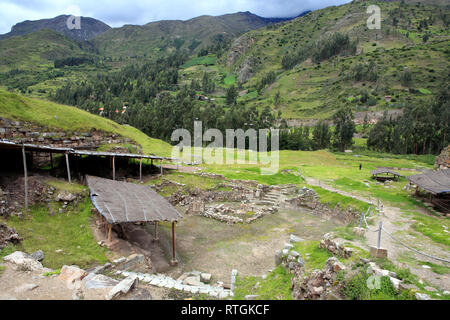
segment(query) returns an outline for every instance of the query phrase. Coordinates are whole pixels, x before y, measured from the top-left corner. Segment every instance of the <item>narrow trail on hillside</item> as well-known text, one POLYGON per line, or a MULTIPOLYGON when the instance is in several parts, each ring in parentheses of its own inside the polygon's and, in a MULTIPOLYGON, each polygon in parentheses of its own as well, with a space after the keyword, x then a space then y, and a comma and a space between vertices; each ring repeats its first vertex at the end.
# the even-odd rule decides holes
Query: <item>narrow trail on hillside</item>
MULTIPOLYGON (((357 244, 363 247, 377 246, 378 238, 378 226, 380 221, 382 221, 383 228, 393 235, 398 239, 422 252, 445 259, 450 260, 450 253, 447 248, 416 232, 412 227, 413 221, 402 216, 400 208, 384 205, 375 198, 368 198, 335 188, 317 179, 311 178, 306 178, 306 182, 310 185, 320 187, 326 190, 356 199, 367 203, 376 206, 380 213, 377 215, 374 226, 369 226, 369 230, 366 233, 366 243, 357 242, 357 244)), ((405 264, 397 261, 406 255, 413 258, 417 261, 423 261, 443 265, 448 265, 409 250, 390 237, 384 232, 381 238, 381 247, 388 249, 388 258, 404 268, 405 264)), ((450 290, 450 278, 448 274, 444 275, 438 275, 430 270, 408 264, 411 272, 433 284, 438 286, 444 290, 450 290)))

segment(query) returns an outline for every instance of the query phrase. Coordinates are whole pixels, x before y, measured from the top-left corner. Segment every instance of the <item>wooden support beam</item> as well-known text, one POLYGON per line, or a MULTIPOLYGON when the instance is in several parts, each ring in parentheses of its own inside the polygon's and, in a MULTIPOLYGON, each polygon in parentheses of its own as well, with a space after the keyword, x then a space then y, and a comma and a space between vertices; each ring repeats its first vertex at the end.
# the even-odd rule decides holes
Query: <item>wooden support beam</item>
POLYGON ((108 242, 111 242, 111 234, 112 226, 113 225, 109 224, 108 233, 108 242))
POLYGON ((115 156, 113 156, 112 159, 113 177, 113 180, 116 180, 115 164, 115 156))
POLYGON ((162 158, 160 161, 160 174, 163 175, 163 167, 162 158))
POLYGON ((52 171, 54 169, 53 158, 53 153, 50 153, 50 159, 52 171))
POLYGON ((154 222, 154 238, 153 240, 154 242, 159 241, 158 232, 158 222, 154 222))
POLYGON ((25 209, 28 210, 28 177, 27 170, 26 155, 25 148, 23 144, 22 148, 23 162, 24 174, 24 178, 25 204, 25 209))
POLYGON ((140 160, 140 165, 139 169, 140 173, 140 182, 142 182, 142 161, 143 161, 141 157, 140 160))
POLYGON ((175 226, 176 222, 172 222, 172 236, 173 256, 171 262, 169 263, 173 266, 177 265, 178 263, 176 256, 176 247, 175 230, 175 226))
POLYGON ((65 156, 66 162, 66 166, 68 178, 69 183, 72 183, 70 170, 69 157, 68 153, 66 151, 65 156))

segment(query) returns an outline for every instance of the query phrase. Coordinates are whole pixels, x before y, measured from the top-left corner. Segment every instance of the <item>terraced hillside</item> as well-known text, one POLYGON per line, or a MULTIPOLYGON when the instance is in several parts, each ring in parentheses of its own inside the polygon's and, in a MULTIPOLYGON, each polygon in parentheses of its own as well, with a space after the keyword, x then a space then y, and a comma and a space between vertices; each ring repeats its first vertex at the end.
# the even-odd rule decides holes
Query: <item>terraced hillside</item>
POLYGON ((271 23, 289 19, 273 19, 260 17, 249 12, 240 12, 232 14, 228 14, 220 16, 201 16, 186 21, 176 20, 166 20, 149 23, 143 26, 129 25, 120 28, 112 29, 96 38, 93 41, 103 55, 110 57, 120 57, 125 58, 157 56, 166 53, 170 53, 177 49, 182 49, 192 52, 196 52, 209 46, 223 46, 226 42, 235 37, 251 30, 261 28, 271 23))
POLYGON ((444 7, 426 6, 422 4, 407 4, 399 2, 372 2, 360 1, 336 7, 330 7, 313 12, 305 16, 286 23, 278 28, 266 28, 246 33, 237 44, 239 50, 232 48, 229 57, 238 51, 239 56, 221 63, 230 65, 230 69, 239 79, 242 72, 250 73, 240 85, 245 94, 242 99, 248 104, 262 108, 270 104, 275 112, 281 112, 282 118, 291 119, 328 118, 338 106, 347 105, 358 111, 395 109, 401 108, 408 103, 426 103, 448 79, 450 9, 444 7), (356 52, 352 54, 332 54, 324 59, 317 54, 333 41, 330 37, 337 33, 350 36, 348 40, 357 42, 356 52), (368 4, 377 4, 381 9, 381 30, 369 30, 366 25, 369 16, 366 12, 368 4), (272 82, 267 80, 272 71, 272 82), (280 97, 275 99, 278 91, 280 97))

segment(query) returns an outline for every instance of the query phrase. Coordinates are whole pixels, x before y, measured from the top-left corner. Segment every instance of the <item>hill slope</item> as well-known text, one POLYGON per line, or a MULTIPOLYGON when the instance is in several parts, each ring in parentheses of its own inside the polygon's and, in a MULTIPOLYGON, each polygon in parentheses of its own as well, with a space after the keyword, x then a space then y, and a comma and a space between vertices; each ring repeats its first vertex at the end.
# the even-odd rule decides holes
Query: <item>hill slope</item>
POLYGON ((154 54, 171 52, 176 49, 185 49, 191 52, 196 52, 201 48, 211 45, 221 44, 221 43, 245 32, 263 27, 271 23, 278 22, 290 19, 273 19, 260 17, 249 12, 239 12, 232 14, 228 14, 220 16, 201 16, 186 21, 176 20, 168 20, 153 22, 147 24, 143 26, 127 25, 123 27, 112 29, 96 38, 93 41, 103 55, 116 57, 121 56, 125 57, 144 56, 150 56, 154 54))
POLYGON ((52 129, 59 129, 70 132, 79 131, 89 131, 94 129, 117 134, 130 139, 136 142, 142 146, 144 153, 151 153, 163 156, 170 156, 172 147, 169 144, 157 139, 152 139, 140 131, 130 126, 124 125, 120 125, 112 121, 89 113, 78 108, 58 104, 43 100, 27 98, 16 94, 0 90, 0 117, 16 120, 29 122, 52 129))
POLYGON ((87 17, 80 17, 80 29, 68 29, 67 22, 70 16, 68 15, 61 15, 51 19, 45 19, 33 21, 25 21, 14 25, 9 33, 0 36, 0 39, 11 38, 9 37, 26 35, 43 29, 50 29, 62 34, 73 40, 80 41, 87 41, 111 29, 107 24, 95 19, 87 17))
POLYGON ((448 8, 396 2, 370 2, 380 6, 382 14, 382 30, 368 30, 367 25, 368 15, 366 11, 369 2, 360 1, 336 7, 330 7, 316 11, 275 28, 266 28, 249 32, 243 36, 243 41, 248 43, 248 48, 240 51, 238 57, 233 47, 230 53, 231 69, 239 80, 241 72, 250 70, 250 80, 245 79, 240 85, 249 92, 240 101, 262 108, 269 105, 285 119, 307 119, 328 118, 338 106, 348 105, 358 111, 372 111, 401 108, 407 103, 426 103, 448 79, 449 71, 449 32, 450 12, 448 8), (324 58, 318 58, 318 53, 323 54, 332 41, 331 36, 337 33, 349 36, 349 40, 357 42, 356 52, 352 54, 333 54, 324 58), (271 71, 276 75, 268 83, 263 81, 271 71), (293 61, 290 66, 284 66, 283 59, 287 61, 290 57, 293 61), (275 96, 279 90, 281 98, 275 103, 275 96))

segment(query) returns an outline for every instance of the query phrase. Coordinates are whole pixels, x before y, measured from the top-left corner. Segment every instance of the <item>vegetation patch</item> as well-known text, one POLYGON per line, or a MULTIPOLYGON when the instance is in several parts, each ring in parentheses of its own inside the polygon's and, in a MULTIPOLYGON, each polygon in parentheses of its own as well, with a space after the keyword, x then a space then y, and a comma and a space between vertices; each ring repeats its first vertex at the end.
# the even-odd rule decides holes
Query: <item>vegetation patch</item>
POLYGON ((11 217, 8 221, 8 225, 15 228, 24 239, 20 244, 14 247, 8 247, 3 249, 1 253, 2 256, 14 251, 19 250, 31 253, 41 249, 45 253, 44 266, 54 269, 61 268, 62 265, 70 265, 74 264, 84 268, 97 264, 103 264, 107 262, 106 249, 99 246, 93 236, 90 226, 92 216, 91 212, 92 204, 88 198, 84 201, 79 203, 77 208, 69 211, 51 216, 47 208, 43 206, 33 206, 21 221, 18 217, 11 217))
POLYGON ((292 275, 282 267, 278 266, 264 279, 257 277, 249 276, 251 277, 237 277, 234 294, 234 300, 244 300, 246 295, 257 295, 260 300, 292 300, 291 292, 290 288, 291 284, 292 275))

